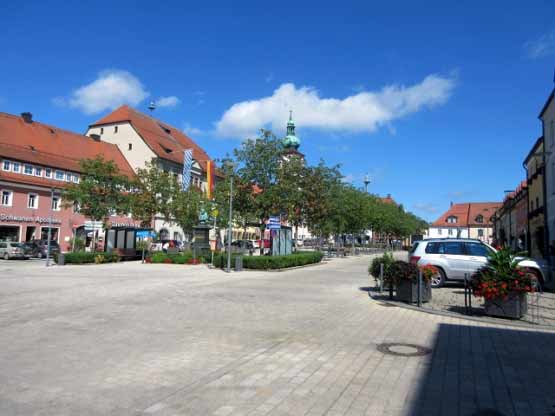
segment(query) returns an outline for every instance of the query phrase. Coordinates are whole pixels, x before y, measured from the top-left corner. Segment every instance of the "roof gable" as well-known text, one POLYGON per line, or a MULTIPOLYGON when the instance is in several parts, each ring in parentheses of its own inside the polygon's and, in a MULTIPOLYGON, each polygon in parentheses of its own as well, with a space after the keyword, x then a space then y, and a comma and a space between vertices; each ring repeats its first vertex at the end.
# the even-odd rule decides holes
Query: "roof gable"
POLYGON ((122 122, 129 122, 146 143, 158 157, 177 163, 183 164, 183 151, 187 149, 193 149, 193 157, 199 164, 202 170, 206 170, 206 161, 211 160, 206 152, 189 137, 180 130, 170 125, 132 108, 127 105, 124 105, 89 126, 93 127, 122 122))

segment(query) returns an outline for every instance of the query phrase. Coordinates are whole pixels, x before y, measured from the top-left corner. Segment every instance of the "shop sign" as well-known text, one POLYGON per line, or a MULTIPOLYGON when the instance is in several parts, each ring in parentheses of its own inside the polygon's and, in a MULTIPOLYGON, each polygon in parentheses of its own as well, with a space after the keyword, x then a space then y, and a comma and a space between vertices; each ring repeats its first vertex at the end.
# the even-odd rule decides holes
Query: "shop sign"
MULTIPOLYGON (((41 224, 48 224, 50 221, 50 219, 46 217, 37 217, 19 216, 7 214, 0 214, 0 221, 7 222, 33 222, 41 224)), ((52 217, 52 224, 61 224, 61 220, 52 217)))

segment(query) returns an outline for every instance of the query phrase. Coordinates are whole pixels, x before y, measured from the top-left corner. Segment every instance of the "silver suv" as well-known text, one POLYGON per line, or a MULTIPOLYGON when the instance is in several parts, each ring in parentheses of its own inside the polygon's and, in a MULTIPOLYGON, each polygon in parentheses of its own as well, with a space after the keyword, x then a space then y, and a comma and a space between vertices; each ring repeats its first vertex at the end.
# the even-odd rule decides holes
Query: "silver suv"
MULTIPOLYGON (((410 262, 419 266, 430 264, 436 267, 439 271, 438 275, 432 278, 432 287, 442 287, 447 280, 463 281, 466 275, 469 277, 481 267, 487 263, 487 259, 490 254, 496 252, 494 248, 479 240, 467 239, 431 239, 415 242, 408 254, 410 262)), ((544 270, 548 269, 542 262, 530 259, 523 258, 519 260, 519 266, 527 269, 535 274, 539 284, 543 286, 544 280, 544 270)))

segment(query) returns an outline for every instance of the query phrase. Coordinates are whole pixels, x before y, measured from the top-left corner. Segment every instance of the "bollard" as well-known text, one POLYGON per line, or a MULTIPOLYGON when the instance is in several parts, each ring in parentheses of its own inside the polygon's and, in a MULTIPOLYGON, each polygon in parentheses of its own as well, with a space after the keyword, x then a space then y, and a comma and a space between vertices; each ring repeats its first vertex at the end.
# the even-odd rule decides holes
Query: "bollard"
POLYGON ((380 293, 384 292, 383 291, 384 276, 383 263, 381 263, 380 266, 380 293))
POLYGON ((235 269, 233 269, 237 272, 238 271, 242 271, 243 269, 243 260, 242 256, 236 256, 235 259, 235 269))
POLYGON ((60 252, 57 257, 57 264, 61 266, 64 265, 65 265, 65 260, 64 253, 62 253, 60 252))
POLYGON ((418 271, 417 290, 417 299, 418 307, 422 307, 422 271, 420 270, 418 271))

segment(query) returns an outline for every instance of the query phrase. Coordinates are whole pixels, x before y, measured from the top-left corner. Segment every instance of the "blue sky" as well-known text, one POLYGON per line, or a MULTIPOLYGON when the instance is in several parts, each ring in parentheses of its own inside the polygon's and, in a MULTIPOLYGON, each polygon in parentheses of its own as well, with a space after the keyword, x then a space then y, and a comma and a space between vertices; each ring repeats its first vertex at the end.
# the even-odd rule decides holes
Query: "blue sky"
POLYGON ((342 163, 345 176, 359 187, 366 171, 371 177, 370 191, 383 195, 389 193, 406 208, 427 219, 433 220, 453 202, 501 200, 504 190, 513 189, 524 177, 522 161, 542 129, 537 116, 552 88, 555 63, 555 3, 550 1, 526 2, 426 2, 424 7, 416 2, 197 2, 193 6, 180 2, 25 2, 2 3, 0 25, 4 46, 0 82, 0 110, 11 113, 31 111, 38 120, 79 132, 124 101, 144 111, 152 99, 160 103, 154 115, 175 126, 184 129, 216 159, 228 153, 257 127, 268 126, 283 134, 289 108, 293 109, 302 150, 310 162, 342 163))

